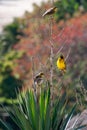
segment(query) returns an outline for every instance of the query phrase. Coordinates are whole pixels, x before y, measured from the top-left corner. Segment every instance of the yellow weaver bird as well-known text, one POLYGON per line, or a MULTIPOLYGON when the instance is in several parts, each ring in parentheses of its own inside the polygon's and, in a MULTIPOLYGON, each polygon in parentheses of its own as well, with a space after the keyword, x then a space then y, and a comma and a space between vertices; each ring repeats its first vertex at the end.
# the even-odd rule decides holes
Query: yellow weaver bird
POLYGON ((44 77, 44 73, 42 72, 38 73, 34 78, 34 83, 37 85, 41 85, 43 83, 44 77))
POLYGON ((50 8, 42 15, 43 17, 47 15, 51 15, 55 13, 56 11, 57 13, 57 7, 52 7, 50 8))
POLYGON ((62 71, 64 74, 66 71, 66 65, 65 60, 63 55, 60 55, 57 60, 57 65, 58 69, 62 71))

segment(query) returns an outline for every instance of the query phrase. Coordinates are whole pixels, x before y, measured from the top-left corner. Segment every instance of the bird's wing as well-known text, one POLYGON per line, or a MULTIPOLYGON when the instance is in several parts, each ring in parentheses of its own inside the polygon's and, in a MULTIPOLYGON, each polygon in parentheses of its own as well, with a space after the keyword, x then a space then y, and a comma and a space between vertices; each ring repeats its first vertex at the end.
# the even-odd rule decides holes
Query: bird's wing
POLYGON ((47 14, 52 10, 55 8, 53 7, 49 9, 42 15, 43 17, 47 14))

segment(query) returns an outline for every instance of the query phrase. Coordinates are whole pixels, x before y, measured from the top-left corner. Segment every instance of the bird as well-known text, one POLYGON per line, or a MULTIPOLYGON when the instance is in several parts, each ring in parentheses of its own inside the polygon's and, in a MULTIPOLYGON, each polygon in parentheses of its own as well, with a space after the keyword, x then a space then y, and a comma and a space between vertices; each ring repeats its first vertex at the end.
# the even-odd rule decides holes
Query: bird
POLYGON ((57 7, 56 6, 54 7, 49 8, 46 12, 45 10, 45 13, 41 16, 43 17, 47 15, 51 15, 55 13, 56 11, 57 13, 57 7))
POLYGON ((66 72, 66 63, 63 55, 62 54, 58 57, 57 61, 57 65, 58 69, 64 73, 66 72))
POLYGON ((38 73, 34 78, 34 83, 37 85, 41 85, 43 83, 44 79, 44 73, 42 72, 38 73))

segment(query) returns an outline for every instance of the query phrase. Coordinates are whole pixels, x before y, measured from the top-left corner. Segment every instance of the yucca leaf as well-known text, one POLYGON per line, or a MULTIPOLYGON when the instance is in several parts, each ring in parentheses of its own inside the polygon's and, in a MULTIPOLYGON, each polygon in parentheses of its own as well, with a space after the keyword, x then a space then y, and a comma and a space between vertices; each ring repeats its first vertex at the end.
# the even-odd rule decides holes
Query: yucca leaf
POLYGON ((50 130, 51 120, 51 114, 50 116, 51 112, 50 114, 51 110, 50 105, 48 105, 46 112, 45 121, 45 123, 44 121, 45 126, 44 130, 50 130))
POLYGON ((52 128, 54 129, 56 124, 57 118, 58 117, 56 117, 59 104, 59 98, 58 101, 55 105, 54 110, 53 108, 52 119, 52 128))
POLYGON ((60 98, 58 99, 57 103, 56 103, 53 111, 52 122, 52 128, 56 130, 57 130, 61 123, 59 122, 61 122, 64 115, 65 114, 65 110, 64 110, 66 106, 66 94, 65 94, 60 98), (59 126, 58 127, 58 125, 59 125, 59 126))
MULTIPOLYGON (((31 127, 29 121, 26 116, 20 109, 20 108, 15 105, 14 107, 13 105, 13 110, 14 112, 13 113, 14 117, 16 117, 17 122, 16 122, 19 127, 21 126, 21 130, 28 129, 28 128, 31 129, 31 127)), ((15 118, 13 119, 15 120, 15 118)))
MULTIPOLYGON (((69 122, 74 112, 76 105, 74 106, 70 112, 71 113, 68 113, 66 118, 65 119, 66 113, 66 109, 67 103, 66 98, 66 94, 65 94, 57 100, 53 107, 50 106, 50 89, 46 90, 48 91, 41 91, 39 98, 39 102, 36 102, 34 95, 35 94, 31 91, 27 91, 24 95, 20 94, 20 97, 18 99, 18 104, 15 104, 13 101, 13 106, 10 111, 6 109, 6 112, 8 112, 10 117, 17 125, 20 129, 21 130, 53 130, 66 130, 69 122)), ((9 124, 4 124, 4 122, 1 122, 7 130, 13 130, 8 128, 11 128, 7 125, 9 124)), ((77 130, 78 130, 78 128, 74 129, 77 130)), ((75 126, 74 124, 73 128, 75 126)), ((81 128, 83 127, 78 127, 81 128)))
POLYGON ((8 113, 10 117, 17 125, 21 130, 23 130, 25 126, 26 127, 28 125, 29 125, 28 129, 29 127, 30 129, 30 125, 28 120, 28 124, 26 125, 25 124, 27 121, 26 120, 26 116, 22 110, 21 110, 19 106, 15 105, 14 101, 12 105, 14 106, 10 109, 12 110, 8 110, 4 107, 3 107, 7 113, 8 113), (23 124, 24 123, 24 126, 23 124))
POLYGON ((74 113, 76 106, 76 104, 75 104, 72 109, 70 113, 68 115, 66 119, 64 120, 63 125, 61 128, 61 130, 66 130, 67 127, 70 121, 70 120, 72 117, 74 113))
POLYGON ((11 127, 5 122, 0 119, 0 125, 4 128, 2 129, 9 130, 13 130, 12 127, 11 127))
MULTIPOLYGON (((49 108, 48 107, 50 103, 49 104, 50 96, 50 89, 46 90, 48 91, 44 91, 42 92, 41 90, 41 92, 39 100, 39 105, 40 119, 40 124, 41 122, 40 127, 41 129, 44 130, 46 129, 47 125, 49 126, 49 122, 48 124, 46 123, 50 121, 47 120, 47 118, 50 117, 46 115, 49 113, 48 110, 49 108)), ((49 120, 50 120, 50 119, 49 118, 49 120)))
POLYGON ((38 119, 39 121, 38 113, 37 102, 36 101, 33 93, 31 93, 32 100, 31 103, 32 101, 31 105, 32 103, 31 108, 32 106, 31 110, 32 108, 33 120, 35 125, 35 129, 38 130, 38 124, 39 126, 38 119))
POLYGON ((31 104, 30 106, 31 103, 30 98, 30 94, 29 93, 31 92, 27 92, 25 95, 25 99, 24 97, 25 101, 26 113, 32 127, 32 118, 34 117, 32 117, 31 104))
POLYGON ((45 126, 44 130, 46 130, 50 129, 51 120, 51 116, 50 113, 51 115, 50 111, 51 112, 50 99, 50 89, 48 89, 46 94, 45 101, 45 111, 44 115, 45 113, 45 118, 44 123, 45 121, 45 126))
POLYGON ((30 91, 28 91, 25 96, 25 101, 26 109, 28 117, 28 118, 30 121, 31 125, 34 130, 38 130, 39 125, 39 121, 38 117, 39 119, 38 114, 38 110, 36 101, 34 96, 32 92, 30 91))
POLYGON ((42 94, 42 91, 40 96, 39 103, 39 108, 40 116, 41 128, 42 129, 44 130, 44 124, 45 112, 44 113, 45 109, 44 110, 45 106, 45 98, 44 91, 42 94))
MULTIPOLYGON (((20 93, 18 97, 18 104, 20 108, 20 110, 24 113, 26 113, 26 105, 25 106, 26 102, 25 104, 25 97, 24 99, 25 93, 20 93)), ((27 115, 28 114, 26 114, 26 115, 27 115)))
POLYGON ((44 93, 45 97, 45 106, 44 111, 45 113, 44 114, 46 115, 47 108, 50 102, 49 103, 50 97, 50 89, 48 89, 47 92, 44 92, 45 94, 44 93))
MULTIPOLYGON (((14 109, 9 110, 5 107, 2 105, 3 109, 7 112, 12 120, 18 125, 18 123, 19 121, 16 116, 16 114, 14 117, 14 113, 12 116, 12 110, 14 109)), ((20 127, 22 125, 20 124, 19 124, 20 127)), ((14 103, 13 105, 15 105, 14 103)), ((7 126, 8 126, 8 125, 7 124, 7 126)))
POLYGON ((30 96, 28 92, 25 96, 25 100, 26 110, 27 116, 30 122, 31 126, 33 125, 32 122, 32 117, 33 119, 32 115, 30 103, 30 96))

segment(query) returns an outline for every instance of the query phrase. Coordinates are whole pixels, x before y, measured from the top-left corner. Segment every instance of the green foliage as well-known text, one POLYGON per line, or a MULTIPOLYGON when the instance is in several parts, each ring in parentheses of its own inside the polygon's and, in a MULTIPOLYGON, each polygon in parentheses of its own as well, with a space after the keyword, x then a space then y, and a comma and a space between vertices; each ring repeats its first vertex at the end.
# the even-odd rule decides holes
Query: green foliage
MULTIPOLYGON (((48 91, 41 91, 39 98, 37 99, 32 91, 27 91, 26 94, 20 94, 19 98, 18 99, 19 104, 18 106, 13 103, 13 107, 10 111, 6 110, 9 114, 11 118, 18 126, 20 130, 53 130, 66 130, 67 127, 69 122, 72 117, 76 107, 76 105, 69 111, 71 112, 67 112, 67 106, 66 97, 64 93, 63 97, 57 98, 59 99, 55 102, 53 108, 51 105, 50 93, 50 89, 46 90, 48 91)), ((14 130, 10 127, 5 123, 1 120, 0 119, 0 123, 8 130, 14 130)), ((75 126, 73 123, 72 129, 74 130, 75 126)))
POLYGON ((12 72, 14 68, 14 67, 18 66, 17 65, 15 61, 17 59, 21 57, 23 53, 21 51, 20 53, 13 51, 11 51, 5 55, 4 56, 0 61, 0 96, 3 97, 4 95, 4 98, 16 98, 15 90, 18 88, 21 88, 22 86, 21 82, 22 84, 22 82, 13 75, 12 76, 12 72))
POLYGON ((7 52, 11 49, 12 49, 13 45, 15 45, 19 40, 18 36, 22 36, 23 34, 21 30, 20 29, 22 25, 20 23, 18 19, 14 19, 14 21, 13 22, 9 24, 4 27, 3 32, 0 37, 0 43, 1 43, 0 47, 1 51, 0 54, 2 54, 2 55, 7 52))
POLYGON ((56 1, 58 2, 55 2, 55 6, 59 7, 58 8, 58 11, 55 16, 57 20, 58 21, 62 19, 66 19, 72 17, 75 12, 80 11, 78 12, 82 11, 81 12, 87 11, 87 1, 86 0, 80 1, 82 0, 77 1, 79 0, 61 0, 60 2, 56 1))
POLYGON ((87 1, 85 0, 82 1, 80 0, 81 6, 82 4, 85 10, 86 12, 87 10, 87 1))
POLYGON ((77 2, 75 0, 71 0, 67 1, 68 0, 64 0, 62 1, 60 2, 62 3, 57 3, 58 9, 59 19, 64 18, 66 14, 67 13, 71 15, 72 17, 72 15, 78 8, 79 7, 77 2))

